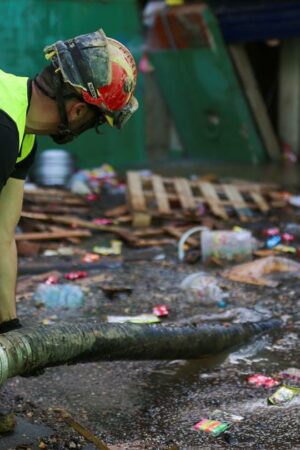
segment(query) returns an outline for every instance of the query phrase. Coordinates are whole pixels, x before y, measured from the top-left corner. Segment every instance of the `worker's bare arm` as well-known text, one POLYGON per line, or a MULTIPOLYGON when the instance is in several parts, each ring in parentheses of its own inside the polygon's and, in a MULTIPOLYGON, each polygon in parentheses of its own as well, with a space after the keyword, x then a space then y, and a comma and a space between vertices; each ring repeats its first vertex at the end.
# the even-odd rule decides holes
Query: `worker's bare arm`
POLYGON ((24 180, 9 178, 6 184, 3 188, 0 194, 0 322, 7 321, 16 317, 15 293, 16 285, 17 263, 17 254, 15 240, 15 230, 21 213, 23 200, 24 180))

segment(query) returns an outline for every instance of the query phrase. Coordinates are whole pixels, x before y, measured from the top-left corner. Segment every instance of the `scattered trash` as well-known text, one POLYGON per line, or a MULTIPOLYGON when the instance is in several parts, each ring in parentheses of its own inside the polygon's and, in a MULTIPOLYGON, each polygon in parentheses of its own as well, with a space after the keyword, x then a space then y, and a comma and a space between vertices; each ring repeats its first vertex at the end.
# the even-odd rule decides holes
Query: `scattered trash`
POLYGON ((247 231, 203 231, 201 235, 201 241, 202 259, 204 263, 212 262, 211 259, 228 262, 239 262, 248 260, 252 258, 254 248, 254 244, 251 232, 247 231))
POLYGON ((43 252, 43 255, 46 256, 59 256, 57 255, 66 256, 70 256, 74 255, 74 249, 71 247, 60 247, 54 250, 52 249, 48 249, 43 252))
POLYGON ((181 283, 180 288, 186 292, 188 296, 189 301, 200 301, 204 304, 215 304, 227 298, 229 294, 224 292, 218 285, 218 281, 215 277, 207 275, 205 272, 198 272, 193 274, 188 275, 181 283))
POLYGON ((295 236, 292 234, 286 232, 281 235, 283 236, 281 236, 283 241, 288 243, 293 241, 295 240, 295 236))
POLYGON ((132 293, 133 288, 130 286, 118 286, 107 284, 102 284, 101 287, 102 290, 108 298, 113 299, 116 294, 124 293, 127 294, 127 295, 132 293))
POLYGON ((290 196, 288 200, 289 204, 296 207, 300 207, 300 196, 298 195, 296 196, 290 196))
POLYGON ((271 249, 277 246, 281 241, 281 237, 279 236, 274 236, 270 238, 266 241, 266 247, 269 249, 271 249))
POLYGON ((104 247, 96 246, 93 248, 93 252, 99 254, 103 256, 111 256, 115 255, 117 256, 121 255, 122 247, 122 242, 118 240, 113 240, 111 241, 110 242, 111 246, 109 247, 104 247))
POLYGON ((80 170, 75 173, 71 178, 68 185, 70 190, 74 193, 84 195, 88 195, 92 193, 98 194, 102 188, 108 186, 112 186, 119 183, 116 177, 116 174, 113 168, 108 164, 104 164, 98 168, 94 168, 90 170, 80 170))
POLYGON ((112 219, 104 218, 94 218, 92 222, 97 225, 111 225, 113 224, 113 220, 112 219))
POLYGON ((94 202, 98 200, 99 198, 99 196, 98 195, 94 193, 89 193, 91 194, 87 194, 86 199, 86 200, 90 202, 94 202))
POLYGON ((169 314, 169 307, 165 305, 157 305, 153 307, 152 312, 155 316, 160 317, 167 317, 169 314))
POLYGON ((272 395, 268 398, 268 403, 273 405, 282 404, 286 403, 290 401, 295 397, 300 394, 300 388, 291 386, 287 386, 283 385, 272 395))
POLYGON ((285 232, 290 234, 294 236, 299 238, 300 236, 300 224, 294 223, 290 223, 285 226, 285 232))
POLYGON ((279 228, 275 227, 273 228, 271 228, 263 230, 263 235, 267 237, 270 237, 280 235, 280 231, 279 228))
POLYGON ((60 279, 56 276, 52 275, 53 276, 49 276, 44 282, 46 284, 50 285, 54 284, 58 284, 59 280, 60 279))
POLYGON ((222 276, 233 281, 264 286, 276 287, 281 283, 276 280, 270 280, 264 276, 267 275, 278 272, 285 272, 293 274, 297 277, 300 273, 300 264, 289 259, 280 257, 269 256, 255 261, 238 265, 223 272, 222 276))
POLYGON ((58 284, 54 285, 42 283, 38 285, 36 290, 34 294, 34 298, 37 303, 41 303, 47 308, 63 308, 74 309, 78 308, 82 306, 84 301, 84 292, 79 286, 75 286, 70 284, 58 284))
POLYGON ((160 253, 162 254, 159 254, 153 257, 153 260, 156 261, 161 261, 165 260, 166 256, 164 253, 160 253))
POLYGON ((66 274, 63 276, 65 279, 73 281, 74 280, 85 278, 87 277, 87 272, 85 271, 77 271, 75 272, 70 272, 66 274))
POLYGON ((196 431, 203 431, 212 434, 212 436, 216 437, 218 436, 227 430, 230 426, 230 424, 226 422, 222 422, 217 420, 206 419, 202 419, 200 422, 196 423, 193 427, 196 431))
POLYGON ((244 417, 239 415, 233 414, 229 412, 216 409, 216 410, 213 411, 211 415, 217 420, 219 420, 222 422, 234 422, 238 423, 243 421, 244 419, 244 417))
POLYGON ((281 253, 286 253, 295 254, 297 253, 297 249, 293 247, 285 245, 280 244, 275 247, 275 251, 281 253))
MULTIPOLYGON (((192 235, 196 233, 200 233, 204 231, 208 231, 208 228, 204 226, 198 226, 190 229, 181 235, 178 245, 178 257, 180 261, 184 261, 185 251, 185 246, 187 241, 192 235)), ((199 248, 200 246, 200 239, 199 241, 199 248)))
POLYGON ((55 324, 56 320, 57 322, 58 316, 54 315, 48 317, 43 319, 42 322, 43 325, 51 325, 55 324))
POLYGON ((87 263, 91 263, 96 262, 100 260, 100 256, 98 254, 92 253, 88 253, 86 254, 82 257, 82 261, 87 263))
POLYGON ((292 380, 300 383, 300 369, 294 368, 289 368, 284 370, 279 373, 279 376, 283 378, 290 379, 292 380))
POLYGON ((262 386, 266 388, 268 388, 276 386, 280 384, 281 383, 277 380, 271 377, 266 376, 261 374, 255 374, 247 378, 247 380, 250 384, 254 384, 256 386, 262 386))
POLYGON ((158 323, 161 321, 160 320, 156 315, 152 314, 140 314, 142 315, 132 316, 107 316, 107 322, 110 323, 125 323, 127 322, 139 324, 145 324, 158 323))

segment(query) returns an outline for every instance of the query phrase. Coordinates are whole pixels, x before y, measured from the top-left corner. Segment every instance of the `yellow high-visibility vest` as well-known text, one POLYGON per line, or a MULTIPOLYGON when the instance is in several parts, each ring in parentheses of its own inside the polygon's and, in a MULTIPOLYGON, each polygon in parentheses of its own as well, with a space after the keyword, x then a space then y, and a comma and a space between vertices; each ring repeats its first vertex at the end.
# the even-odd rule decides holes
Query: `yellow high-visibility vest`
POLYGON ((16 164, 26 158, 32 150, 35 142, 35 135, 25 133, 26 118, 28 106, 28 77, 21 77, 10 74, 0 70, 0 110, 4 111, 13 121, 16 125, 19 137, 19 152, 16 164))

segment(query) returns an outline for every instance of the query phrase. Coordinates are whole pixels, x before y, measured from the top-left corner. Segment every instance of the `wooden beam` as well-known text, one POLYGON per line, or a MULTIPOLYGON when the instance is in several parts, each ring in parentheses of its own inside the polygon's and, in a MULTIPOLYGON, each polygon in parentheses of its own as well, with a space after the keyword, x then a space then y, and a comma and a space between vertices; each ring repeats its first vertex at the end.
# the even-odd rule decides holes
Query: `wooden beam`
POLYGON ((199 182, 198 185, 205 199, 213 213, 217 216, 220 217, 225 220, 228 220, 228 216, 226 211, 221 203, 221 201, 214 187, 214 185, 208 182, 199 182))
POLYGON ((257 84, 253 70, 247 54, 243 46, 234 44, 229 46, 229 49, 238 74, 240 78, 247 99, 249 104, 262 140, 268 155, 272 161, 277 161, 281 159, 281 155, 280 146, 269 117, 267 109, 257 84))
POLYGON ((184 178, 174 178, 174 185, 178 195, 181 205, 184 210, 191 209, 195 209, 196 205, 191 188, 190 187, 188 180, 184 178))
POLYGON ((299 126, 300 120, 300 38, 295 38, 282 42, 280 49, 279 82, 279 97, 278 112, 279 132, 281 141, 291 149, 292 154, 299 158, 300 152, 300 130, 299 126))
POLYGON ((249 218, 253 216, 253 214, 251 210, 247 205, 244 200, 242 196, 234 185, 224 184, 223 186, 224 192, 229 200, 231 201, 232 207, 236 210, 237 214, 241 221, 245 221, 249 220, 249 218))
POLYGON ((131 171, 127 172, 127 185, 130 205, 134 211, 144 212, 147 210, 146 201, 143 192, 142 179, 139 173, 131 171))
POLYGON ((72 237, 87 237, 91 236, 91 233, 87 230, 65 230, 67 231, 47 232, 25 233, 16 234, 15 236, 15 240, 17 241, 24 240, 53 240, 72 237))
POLYGON ((171 213, 171 209, 169 203, 167 193, 166 191, 161 177, 157 175, 153 175, 155 176, 152 176, 152 181, 155 198, 156 199, 159 212, 163 214, 169 214, 171 213))

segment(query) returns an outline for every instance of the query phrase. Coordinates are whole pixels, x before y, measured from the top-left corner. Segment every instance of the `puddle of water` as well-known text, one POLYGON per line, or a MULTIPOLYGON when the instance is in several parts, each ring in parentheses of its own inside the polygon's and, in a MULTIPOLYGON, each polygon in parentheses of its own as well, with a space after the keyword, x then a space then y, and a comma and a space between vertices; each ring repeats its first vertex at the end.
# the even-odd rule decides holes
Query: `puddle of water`
POLYGON ((54 431, 48 427, 41 425, 33 424, 23 419, 24 418, 17 417, 17 423, 14 432, 9 434, 0 436, 0 448, 3 450, 14 450, 17 446, 26 445, 34 450, 39 450, 39 443, 41 437, 47 437, 55 433, 54 431))

